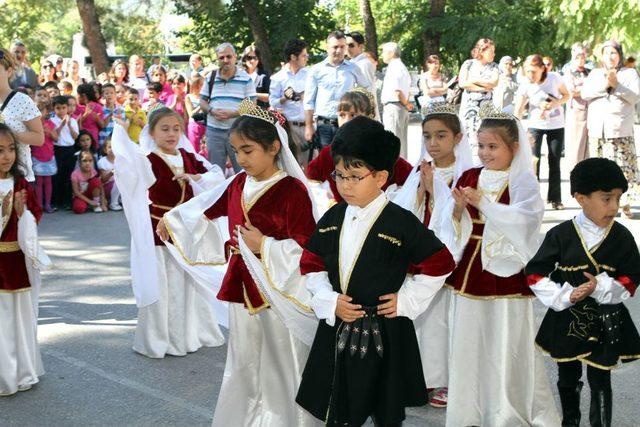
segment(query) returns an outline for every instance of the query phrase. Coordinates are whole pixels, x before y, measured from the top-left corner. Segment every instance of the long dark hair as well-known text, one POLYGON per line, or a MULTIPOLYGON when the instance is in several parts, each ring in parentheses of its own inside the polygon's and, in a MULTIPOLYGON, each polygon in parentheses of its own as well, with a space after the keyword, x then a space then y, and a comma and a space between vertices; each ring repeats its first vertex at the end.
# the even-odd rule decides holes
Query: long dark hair
POLYGON ((24 178, 23 167, 19 159, 19 155, 18 154, 20 149, 19 144, 15 135, 11 129, 5 123, 0 123, 0 137, 5 137, 10 139, 14 148, 16 154, 16 158, 9 171, 9 172, 15 179, 24 178))

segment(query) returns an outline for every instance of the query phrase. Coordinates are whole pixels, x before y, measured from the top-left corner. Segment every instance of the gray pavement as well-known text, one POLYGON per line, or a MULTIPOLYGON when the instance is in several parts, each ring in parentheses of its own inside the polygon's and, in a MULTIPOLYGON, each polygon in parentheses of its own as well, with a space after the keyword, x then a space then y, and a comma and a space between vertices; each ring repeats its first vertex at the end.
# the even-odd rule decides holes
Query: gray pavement
MULTIPOLYGON (((130 287, 128 257, 129 234, 123 213, 73 215, 66 211, 44 216, 40 230, 43 245, 54 261, 56 269, 45 274, 40 305, 39 336, 46 373, 31 391, 0 399, 0 426, 90 426, 209 425, 220 385, 226 356, 226 346, 201 350, 185 357, 170 357, 160 360, 152 360, 135 354, 131 349, 137 312, 130 287)), ((636 401, 640 387, 640 361, 613 370, 614 404, 614 426, 629 427, 640 425, 640 407, 636 401)), ((410 408, 405 426, 443 426, 445 410, 426 407, 410 408)), ((563 188, 567 211, 547 211, 543 231, 577 213, 577 205, 568 195, 568 185, 565 181, 563 188)), ((640 301, 635 297, 627 305, 640 329, 640 301)), ((640 220, 632 220, 620 219, 640 239, 640 220)), ((583 425, 588 425, 588 390, 583 391, 583 425)), ((556 382, 554 365, 546 361, 552 384, 556 382)), ((538 319, 545 311, 537 304, 538 319)))

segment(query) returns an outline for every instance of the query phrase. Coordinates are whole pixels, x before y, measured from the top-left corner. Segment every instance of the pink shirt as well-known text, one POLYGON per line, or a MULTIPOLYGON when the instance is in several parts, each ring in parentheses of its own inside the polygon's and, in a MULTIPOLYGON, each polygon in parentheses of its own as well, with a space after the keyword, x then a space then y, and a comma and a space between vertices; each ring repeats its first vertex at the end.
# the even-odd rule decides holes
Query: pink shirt
MULTIPOLYGON (((99 133, 100 127, 98 123, 94 118, 93 113, 89 113, 91 114, 85 118, 80 128, 81 130, 85 130, 91 134, 94 139, 96 145, 94 148, 98 149, 97 145, 99 140, 99 133)), ((96 102, 91 102, 84 107, 89 108, 94 112, 102 119, 104 118, 103 113, 103 109, 102 105, 96 102)))
MULTIPOLYGON (((173 110, 175 111, 182 116, 184 116, 185 111, 184 100, 182 103, 178 103, 174 106, 173 110)), ((175 100, 177 96, 176 94, 171 94, 167 99, 166 103, 166 107, 172 105, 175 100)), ((186 98, 186 93, 185 96, 186 98)))
POLYGON ((71 177, 71 181, 79 183, 80 191, 84 193, 87 189, 89 185, 89 181, 94 178, 97 174, 96 170, 92 168, 90 176, 85 175, 78 167, 72 172, 71 177))
MULTIPOLYGON (((31 153, 32 157, 41 162, 47 162, 51 160, 54 156, 54 146, 53 141, 46 131, 45 131, 44 142, 43 146, 31 146, 31 153)), ((51 120, 47 120, 43 122, 45 130, 53 130, 56 126, 51 120)))

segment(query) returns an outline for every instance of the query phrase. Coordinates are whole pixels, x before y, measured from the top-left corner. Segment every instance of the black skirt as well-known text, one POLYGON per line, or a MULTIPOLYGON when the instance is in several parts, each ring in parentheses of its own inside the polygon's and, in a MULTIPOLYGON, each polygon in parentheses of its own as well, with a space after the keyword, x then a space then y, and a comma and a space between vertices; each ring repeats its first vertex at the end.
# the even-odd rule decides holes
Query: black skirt
POLYGON ((392 319, 378 318, 384 351, 381 357, 373 345, 363 357, 357 350, 354 355, 348 350, 339 353, 337 343, 345 324, 337 318, 335 327, 328 326, 324 320, 320 322, 303 375, 296 402, 317 418, 328 423, 362 425, 370 415, 375 417, 377 424, 388 424, 397 423, 405 420, 405 407, 425 405, 427 401, 427 394, 413 321, 405 317, 397 317, 392 319))
POLYGON ((536 338, 537 345, 544 351, 550 354, 552 358, 558 362, 564 362, 579 360, 597 368, 609 370, 614 368, 620 362, 629 362, 640 358, 640 337, 628 311, 624 304, 600 305, 593 298, 588 298, 573 306, 559 312, 549 309, 544 317, 536 338))

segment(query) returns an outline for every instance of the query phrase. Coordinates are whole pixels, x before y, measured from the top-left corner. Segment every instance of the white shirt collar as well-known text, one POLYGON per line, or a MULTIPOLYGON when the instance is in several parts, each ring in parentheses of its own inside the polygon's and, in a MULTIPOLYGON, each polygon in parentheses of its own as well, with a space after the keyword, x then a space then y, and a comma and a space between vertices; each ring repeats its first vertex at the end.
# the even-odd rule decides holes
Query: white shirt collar
POLYGON ((354 205, 348 205, 345 214, 345 220, 356 220, 360 221, 366 218, 370 218, 373 222, 374 219, 372 213, 377 212, 387 200, 386 194, 382 191, 377 197, 366 206, 362 208, 354 205))
POLYGON ((608 227, 600 227, 597 225, 585 215, 583 211, 582 211, 575 217, 575 221, 579 228, 586 245, 590 249, 600 243, 604 238, 606 234, 608 227))
POLYGON ((247 175, 243 191, 243 198, 245 202, 251 201, 267 187, 274 184, 278 181, 287 176, 287 172, 280 170, 273 175, 269 178, 265 180, 261 181, 256 181, 254 177, 247 175))

